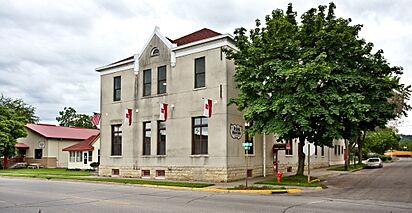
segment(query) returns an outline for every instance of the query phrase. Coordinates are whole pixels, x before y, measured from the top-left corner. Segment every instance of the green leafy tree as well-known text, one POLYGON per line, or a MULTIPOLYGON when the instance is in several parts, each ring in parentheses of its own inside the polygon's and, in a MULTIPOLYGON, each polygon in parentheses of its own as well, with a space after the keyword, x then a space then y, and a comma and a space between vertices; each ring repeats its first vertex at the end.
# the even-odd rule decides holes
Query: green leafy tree
POLYGON ((412 140, 408 140, 410 139, 406 140, 401 140, 401 142, 399 144, 399 150, 408 151, 412 151, 412 140))
POLYGON ((389 128, 378 128, 374 131, 367 132, 365 140, 365 148, 371 152, 383 155, 386 151, 399 149, 399 143, 401 139, 402 138, 398 135, 396 133, 393 129, 389 128))
POLYGON ((373 129, 378 125, 382 125, 392 118, 395 105, 387 101, 393 96, 393 90, 409 90, 400 84, 398 75, 402 74, 400 67, 390 67, 383 57, 383 52, 371 53, 373 45, 358 37, 362 25, 350 25, 351 19, 336 18, 334 14, 335 6, 332 2, 328 8, 322 5, 309 10, 302 15, 300 25, 296 20, 296 15, 290 3, 285 14, 281 9, 275 10, 265 18, 265 26, 261 27, 261 21, 256 19, 256 27, 250 31, 248 36, 245 28, 239 28, 235 30, 235 41, 238 51, 226 50, 229 59, 234 59, 236 67, 235 81, 240 91, 239 95, 231 100, 244 114, 245 120, 255 122, 250 130, 251 134, 262 133, 274 133, 282 140, 299 139, 298 152, 298 167, 297 174, 303 174, 305 156, 303 152, 305 141, 313 142, 319 145, 332 145, 332 140, 342 138, 346 141, 352 141, 357 137, 359 132, 365 129, 373 129))
POLYGON ((10 109, 0 104, 0 156, 3 156, 4 160, 3 165, 4 168, 7 168, 8 164, 8 158, 14 156, 16 152, 15 144, 17 143, 17 138, 25 137, 27 133, 25 132, 24 127, 26 121, 25 117, 21 116, 12 109, 10 109))
POLYGON ((39 117, 35 115, 35 109, 36 108, 31 105, 27 104, 21 99, 14 99, 7 97, 2 94, 1 93, 0 100, 0 106, 3 106, 9 109, 13 109, 17 115, 17 116, 22 117, 24 118, 24 122, 27 123, 38 123, 39 119, 39 117))
POLYGON ((64 110, 59 112, 60 116, 56 117, 56 119, 59 123, 60 126, 71 126, 87 128, 95 128, 93 124, 91 122, 91 116, 84 114, 78 114, 74 108, 70 107, 64 107, 64 110))

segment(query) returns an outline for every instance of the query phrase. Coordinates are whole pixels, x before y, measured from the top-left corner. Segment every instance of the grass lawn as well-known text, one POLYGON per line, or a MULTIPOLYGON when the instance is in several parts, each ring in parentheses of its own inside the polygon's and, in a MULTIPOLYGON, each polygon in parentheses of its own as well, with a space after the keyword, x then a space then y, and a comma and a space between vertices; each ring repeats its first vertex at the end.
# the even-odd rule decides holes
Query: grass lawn
MULTIPOLYGON (((351 171, 365 168, 366 166, 366 164, 365 164, 361 163, 363 164, 359 164, 353 165, 354 164, 349 165, 348 170, 349 171, 351 171)), ((340 166, 328 169, 328 170, 339 171, 346 171, 345 168, 344 164, 343 166, 340 166)))
MULTIPOLYGON (((308 183, 308 177, 303 175, 295 175, 291 176, 283 176, 280 183, 277 183, 276 178, 274 180, 270 181, 263 181, 257 182, 254 184, 260 184, 275 185, 279 185, 298 186, 317 187, 322 186, 321 184, 312 182, 313 183, 308 183)), ((311 181, 318 179, 315 177, 311 177, 311 181)))
POLYGON ((108 182, 114 183, 135 184, 145 184, 150 185, 169 186, 184 187, 197 188, 201 188, 211 186, 215 184, 200 183, 182 182, 157 181, 151 180, 146 180, 127 178, 121 178, 99 177, 90 177, 90 171, 86 171, 82 170, 78 171, 56 168, 57 169, 45 168, 39 169, 16 169, 0 170, 0 176, 30 177, 34 178, 57 179, 76 180, 85 181, 108 182))
POLYGON ((12 176, 40 176, 44 175, 63 176, 89 176, 91 172, 92 171, 78 170, 70 170, 62 168, 48 168, 32 169, 28 169, 24 168, 26 169, 12 169, 0 170, 0 175, 7 174, 5 175, 12 176))

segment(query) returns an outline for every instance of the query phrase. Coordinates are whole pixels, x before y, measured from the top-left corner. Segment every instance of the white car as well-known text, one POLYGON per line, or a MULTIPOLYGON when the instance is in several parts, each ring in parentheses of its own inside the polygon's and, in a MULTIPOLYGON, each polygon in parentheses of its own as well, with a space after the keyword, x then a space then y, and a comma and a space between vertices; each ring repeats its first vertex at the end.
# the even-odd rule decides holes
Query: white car
POLYGON ((379 158, 368 158, 366 162, 368 167, 377 167, 382 168, 383 166, 383 161, 379 158))

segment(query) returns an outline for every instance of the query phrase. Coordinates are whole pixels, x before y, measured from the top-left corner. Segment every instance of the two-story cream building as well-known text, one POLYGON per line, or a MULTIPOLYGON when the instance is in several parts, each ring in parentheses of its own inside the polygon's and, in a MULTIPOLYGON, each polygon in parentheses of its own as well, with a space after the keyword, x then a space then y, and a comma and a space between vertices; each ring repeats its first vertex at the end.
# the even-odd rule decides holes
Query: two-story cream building
MULTIPOLYGON (((234 62, 227 59, 223 50, 227 48, 235 49, 233 37, 228 34, 221 34, 208 29, 203 29, 174 40, 164 37, 157 27, 140 53, 117 62, 95 69, 101 76, 101 161, 99 173, 104 176, 116 175, 134 177, 213 181, 229 181, 244 178, 247 170, 250 176, 260 176, 273 173, 273 153, 272 148, 276 141, 273 135, 257 135, 253 137, 246 135, 244 130, 248 125, 234 105, 228 106, 229 99, 238 95, 233 76, 235 72, 234 62), (246 155, 242 145, 246 141, 254 143, 246 155), (211 115, 204 116, 205 100, 210 111, 211 115), (165 121, 161 109, 162 104, 167 104, 165 121), (246 159, 249 163, 246 169, 246 159)), ((312 156, 315 167, 326 166, 344 162, 341 150, 325 148, 318 147, 316 156, 312 156)), ((292 141, 287 152, 279 151, 280 169, 294 169, 297 165, 297 141, 292 141)), ((342 147, 342 142, 337 142, 336 146, 342 147)))

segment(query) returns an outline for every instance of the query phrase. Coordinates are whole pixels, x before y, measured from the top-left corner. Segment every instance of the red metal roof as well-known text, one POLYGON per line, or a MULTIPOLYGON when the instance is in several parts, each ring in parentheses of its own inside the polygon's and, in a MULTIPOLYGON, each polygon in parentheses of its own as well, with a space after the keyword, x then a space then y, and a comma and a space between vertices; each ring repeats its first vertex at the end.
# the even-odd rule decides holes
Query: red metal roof
POLYGON ((95 141, 99 138, 99 133, 98 135, 94 135, 85 140, 78 143, 74 145, 64 148, 63 151, 90 151, 94 150, 94 149, 93 145, 95 141))
POLYGON ((46 124, 27 124, 26 127, 27 128, 47 138, 63 139, 76 140, 83 140, 87 139, 92 136, 95 135, 99 134, 100 131, 97 129, 91 129, 76 127, 68 127, 58 126, 46 124))
POLYGON ((179 46, 190 43, 205 39, 221 35, 221 34, 212 30, 205 28, 204 28, 200 30, 184 36, 179 38, 172 41, 172 43, 176 43, 179 46))
POLYGON ((29 146, 23 143, 16 143, 15 147, 18 148, 24 149, 28 149, 29 147, 29 146))

